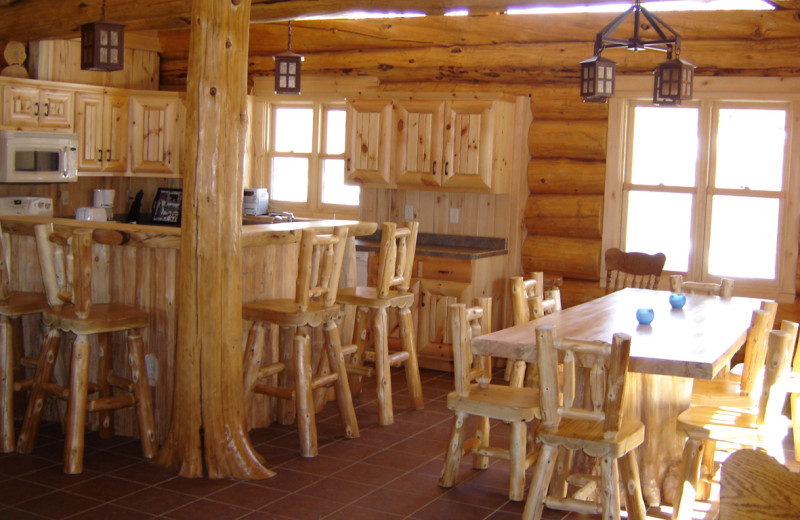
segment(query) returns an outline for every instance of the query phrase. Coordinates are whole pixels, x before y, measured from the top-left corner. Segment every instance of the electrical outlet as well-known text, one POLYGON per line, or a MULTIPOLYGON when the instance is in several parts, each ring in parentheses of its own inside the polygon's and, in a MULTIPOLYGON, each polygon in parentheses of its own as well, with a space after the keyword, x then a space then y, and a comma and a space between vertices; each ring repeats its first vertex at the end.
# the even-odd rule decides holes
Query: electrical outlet
POLYGON ((404 210, 404 219, 407 220, 413 220, 414 218, 414 210, 413 205, 405 205, 404 210))
POLYGON ((150 353, 145 356, 146 367, 149 386, 156 386, 158 378, 158 361, 154 354, 150 353))
POLYGON ((459 208, 453 207, 454 208, 450 208, 450 212, 449 219, 450 223, 458 223, 459 221, 459 208))
POLYGON ((60 196, 61 201, 61 205, 65 206, 70 204, 69 203, 69 192, 65 190, 60 192, 61 198, 60 196))

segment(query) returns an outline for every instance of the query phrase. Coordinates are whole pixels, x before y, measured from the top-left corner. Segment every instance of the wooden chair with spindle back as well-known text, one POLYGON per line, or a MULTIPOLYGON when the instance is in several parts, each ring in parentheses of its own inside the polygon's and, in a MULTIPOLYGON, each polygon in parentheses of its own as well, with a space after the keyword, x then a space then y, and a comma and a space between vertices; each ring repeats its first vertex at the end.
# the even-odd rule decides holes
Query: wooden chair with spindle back
MULTIPOLYGON (((520 276, 511 277, 512 325, 518 325, 543 316, 562 310, 560 289, 556 284, 545 290, 544 285, 544 272, 531 272, 527 278, 520 276)), ((529 383, 533 384, 536 379, 536 367, 532 364, 528 365, 523 361, 516 361, 507 363, 505 377, 512 386, 523 386, 527 371, 529 383)))
POLYGON ((660 253, 651 255, 639 252, 624 252, 617 248, 610 248, 605 253, 606 281, 605 293, 607 294, 623 288, 630 287, 649 289, 657 289, 666 259, 666 254, 660 253))
POLYGON ((683 275, 671 275, 670 280, 671 292, 676 293, 703 294, 719 296, 723 298, 730 298, 733 294, 734 280, 730 278, 721 278, 719 283, 707 282, 684 281, 683 275))
POLYGON ((534 388, 491 384, 491 358, 487 356, 472 356, 471 341, 473 337, 491 332, 491 298, 477 299, 475 306, 467 308, 465 304, 452 304, 450 308, 453 348, 455 390, 447 395, 447 407, 455 413, 453 425, 439 484, 443 487, 451 487, 455 484, 461 460, 465 451, 473 453, 473 469, 488 469, 488 457, 498 457, 509 461, 509 500, 521 501, 524 497, 525 471, 535 459, 535 454, 527 454, 527 439, 528 423, 539 416, 539 391, 534 388), (511 430, 507 449, 490 444, 490 419, 508 421, 511 430), (467 440, 466 432, 467 419, 470 415, 475 418, 475 436, 467 440))
POLYGON ((340 290, 337 299, 339 304, 356 306, 357 310, 355 331, 356 349, 349 362, 348 369, 354 386, 359 385, 361 377, 376 377, 380 425, 389 425, 393 424, 393 411, 390 370, 392 366, 404 366, 412 409, 422 409, 424 405, 415 342, 416 337, 411 313, 414 297, 410 287, 419 222, 406 221, 402 227, 392 222, 385 222, 382 227, 376 286, 347 288, 340 290), (388 309, 394 309, 398 312, 401 346, 401 351, 390 351, 387 320, 388 309), (372 324, 369 328, 369 313, 372 312, 372 324), (371 362, 374 366, 367 366, 364 362, 371 362))
POLYGON ((246 408, 250 409, 255 392, 279 398, 276 416, 279 423, 288 424, 297 418, 302 457, 315 457, 318 453, 318 448, 313 391, 332 384, 335 389, 337 405, 347 438, 357 438, 359 433, 342 350, 340 335, 336 320, 341 310, 336 301, 348 231, 348 227, 336 227, 332 233, 319 233, 312 229, 302 230, 298 252, 298 268, 294 298, 280 298, 255 301, 243 304, 243 319, 254 321, 248 335, 244 363, 244 384, 246 408), (313 371, 311 365, 311 342, 309 328, 323 326, 325 340, 323 345, 331 371, 313 371), (279 361, 271 362, 272 357, 266 351, 266 329, 269 323, 279 326, 279 361), (277 386, 273 381, 259 382, 280 375, 277 386))
POLYGON ((155 450, 155 434, 153 410, 145 363, 144 344, 139 330, 148 326, 148 312, 134 306, 115 303, 93 303, 91 298, 92 262, 92 229, 76 228, 69 237, 54 233, 52 224, 35 225, 36 241, 49 307, 43 314, 43 323, 49 328, 40 354, 16 451, 27 453, 33 450, 45 399, 48 394, 68 401, 65 423, 64 473, 82 473, 85 418, 87 412, 100 412, 100 436, 106 438, 114 435, 113 410, 134 406, 137 414, 143 457, 152 458, 155 450), (58 385, 50 380, 63 333, 74 333, 68 386, 58 385), (131 374, 130 380, 112 372, 112 332, 126 332, 128 353, 127 358, 131 374), (90 335, 97 335, 97 376, 95 382, 89 382, 90 335), (87 397, 96 392, 98 397, 91 399, 87 397))
MULTIPOLYGON (((36 367, 36 358, 26 358, 23 354, 21 316, 40 313, 48 308, 47 299, 44 293, 11 290, 10 283, 9 262, 11 257, 10 248, 10 237, 0 229, 0 436, 0 453, 11 453, 15 447, 14 420, 15 398, 22 397, 21 391, 31 387, 33 379, 25 379, 25 367, 32 368, 36 367), (20 392, 15 396, 14 391, 20 392)), ((24 400, 17 400, 18 412, 24 407, 24 400)))
POLYGON ((628 518, 645 520, 645 510, 635 450, 644 440, 644 426, 640 421, 623 417, 625 387, 630 351, 631 337, 625 334, 614 334, 612 343, 583 341, 564 339, 556 343, 553 325, 540 325, 536 330, 542 420, 536 434, 537 441, 541 446, 522 518, 526 520, 541 518, 544 507, 588 514, 602 514, 603 519, 620 519, 620 487, 624 489, 628 518), (567 497, 567 486, 558 486, 564 489, 552 489, 551 479, 559 448, 570 450, 582 450, 586 455, 600 459, 600 477, 583 474, 568 475, 565 482, 577 490, 567 497), (576 397, 576 383, 582 366, 589 370, 590 409, 585 409, 576 397), (559 388, 558 359, 563 354, 563 388, 559 388), (596 494, 600 502, 592 498, 596 494))

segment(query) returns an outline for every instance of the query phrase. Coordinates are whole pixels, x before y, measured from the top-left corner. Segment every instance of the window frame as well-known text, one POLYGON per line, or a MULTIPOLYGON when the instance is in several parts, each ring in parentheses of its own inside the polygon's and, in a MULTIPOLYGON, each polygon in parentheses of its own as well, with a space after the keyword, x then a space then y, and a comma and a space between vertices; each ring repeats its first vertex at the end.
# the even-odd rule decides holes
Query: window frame
MULTIPOLYGON (((702 249, 702 254, 690 256, 688 273, 681 273, 689 278, 704 281, 716 281, 714 277, 703 274, 708 263, 708 254, 710 218, 706 219, 704 213, 710 215, 711 199, 714 194, 725 194, 738 191, 714 187, 712 170, 714 133, 712 122, 719 108, 767 108, 782 103, 787 110, 787 139, 784 151, 784 187, 779 202, 779 224, 776 279, 771 281, 737 278, 735 288, 736 295, 775 299, 781 302, 793 302, 795 298, 800 210, 800 165, 800 78, 695 78, 694 100, 686 102, 682 105, 700 107, 698 135, 701 143, 696 170, 696 187, 681 189, 634 185, 647 191, 687 192, 696 197, 692 219, 692 245, 698 244, 702 249)), ((615 95, 609 102, 606 173, 603 220, 602 252, 612 247, 624 247, 627 194, 632 185, 626 183, 629 165, 626 155, 633 139, 628 130, 633 105, 649 105, 652 97, 652 77, 640 76, 618 77, 615 95)), ((669 275, 677 273, 664 271, 661 284, 662 288, 667 288, 669 275)), ((601 272, 605 271, 604 259, 601 257, 601 272)), ((761 192, 757 190, 748 194, 756 196, 761 192)))

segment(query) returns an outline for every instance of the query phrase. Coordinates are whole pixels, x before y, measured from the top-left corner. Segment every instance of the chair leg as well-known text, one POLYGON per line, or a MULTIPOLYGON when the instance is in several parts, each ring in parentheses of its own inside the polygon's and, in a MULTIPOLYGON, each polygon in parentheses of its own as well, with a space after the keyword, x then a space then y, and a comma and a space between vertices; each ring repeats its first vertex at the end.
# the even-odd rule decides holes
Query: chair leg
POLYGON ((463 453, 463 447, 465 439, 466 425, 467 414, 456 412, 446 453, 445 460, 439 481, 439 486, 447 488, 452 487, 455 483, 463 453))
POLYGON ((523 520, 539 520, 542 515, 545 497, 550 479, 554 468, 558 451, 557 447, 544 444, 541 447, 533 474, 522 517, 523 520))
MULTIPOLYGON (((13 382, 21 381, 26 379, 26 371, 21 362, 24 355, 23 345, 24 341, 22 326, 22 317, 10 317, 9 321, 10 325, 10 339, 13 356, 12 372, 13 376, 13 382)), ((22 417, 26 407, 25 392, 15 392, 13 398, 13 409, 15 417, 22 417)), ((12 450, 15 448, 12 443, 12 450)))
POLYGON ((253 388, 258 379, 258 375, 262 362, 266 332, 266 326, 264 322, 254 322, 249 330, 245 350, 243 364, 243 374, 245 422, 245 428, 249 431, 247 424, 252 411, 254 393, 253 388))
POLYGON ((411 312, 409 308, 401 308, 399 312, 400 331, 402 347, 404 351, 408 353, 408 358, 404 363, 405 373, 411 400, 411 405, 413 409, 424 409, 421 381, 418 364, 415 341, 415 334, 411 312))
POLYGON ((619 520, 620 514, 619 472, 617 458, 607 454, 600 459, 601 473, 601 496, 602 518, 605 520, 619 520))
POLYGON ((511 423, 509 443, 510 461, 509 490, 509 499, 513 501, 521 501, 524 497, 526 461, 527 427, 527 423, 523 421, 515 421, 511 423))
POLYGON ((310 345, 310 338, 307 330, 303 326, 294 337, 295 348, 293 364, 295 391, 295 401, 301 453, 302 457, 314 457, 318 455, 317 437, 314 402, 312 388, 312 377, 310 345))
MULTIPOLYGON (((281 372, 279 376, 279 386, 286 388, 292 388, 295 386, 294 377, 294 370, 289 367, 294 367, 293 352, 294 350, 295 334, 292 327, 280 327, 279 340, 280 359, 284 364, 286 369, 281 372)), ((278 399, 276 406, 276 419, 279 424, 288 425, 294 423, 296 407, 294 402, 290 399, 278 399)))
MULTIPOLYGON (((475 441, 478 449, 490 447, 490 423, 488 417, 474 416, 475 424, 475 441)), ((489 463, 489 456, 478 454, 473 451, 473 469, 480 470, 484 470, 488 469, 489 463)))
MULTIPOLYGON (((107 398, 112 396, 112 391, 111 386, 108 380, 108 376, 112 373, 112 358, 110 348, 110 333, 102 333, 98 335, 98 361, 96 381, 98 389, 99 398, 107 398)), ((106 439, 113 438, 114 432, 113 410, 103 410, 98 412, 99 418, 99 437, 106 439)))
POLYGON ((387 312, 385 308, 375 310, 373 326, 376 377, 377 393, 379 413, 379 424, 384 426, 393 425, 393 409, 388 345, 387 312))
POLYGON ((348 381, 345 363, 341 349, 341 341, 337 323, 333 320, 326 323, 324 327, 326 338, 326 349, 331 370, 335 371, 337 377, 334 383, 337 404, 342 422, 345 429, 345 438, 358 438, 360 435, 353 403, 348 381))
POLYGON ((625 498, 627 514, 630 520, 646 520, 646 508, 644 502, 635 450, 631 450, 621 458, 619 466, 620 477, 623 483, 623 489, 625 493, 625 498))
POLYGON ((506 371, 509 375, 508 376, 509 386, 518 388, 522 387, 524 383, 527 363, 523 361, 516 361, 508 360, 506 366, 511 368, 506 371))
POLYGON ((29 453, 33 451, 47 394, 44 389, 44 385, 50 382, 52 375, 60 344, 61 334, 57 329, 51 327, 48 331, 41 349, 33 380, 33 384, 31 388, 21 430, 18 438, 16 451, 22 453, 29 453))
POLYGON ((13 451, 15 443, 13 410, 14 354, 11 342, 11 328, 8 316, 0 316, 0 452, 8 453, 13 451))
POLYGON ((692 518, 695 500, 695 497, 700 470, 700 466, 704 448, 702 442, 695 439, 689 438, 686 443, 683 451, 680 469, 680 473, 681 479, 677 488, 673 502, 673 512, 672 519, 677 520, 688 520, 692 518))
MULTIPOLYGON (((354 335, 357 348, 355 352, 348 361, 349 365, 355 367, 364 367, 364 355, 365 351, 369 346, 371 342, 369 320, 369 309, 365 307, 357 307, 355 329, 354 335)), ((353 396, 360 395, 362 388, 362 376, 357 374, 353 374, 349 376, 349 383, 351 390, 353 396)))
POLYGON ((143 456, 149 459, 153 458, 155 449, 155 432, 153 406, 145 360, 144 347, 142 337, 138 331, 129 331, 127 335, 129 364, 131 369, 139 428, 143 456))
POLYGON ((70 372, 69 392, 66 419, 66 431, 64 451, 64 473, 71 474, 81 473, 83 460, 85 420, 87 404, 88 380, 88 371, 90 352, 90 347, 86 335, 77 335, 73 345, 70 372))

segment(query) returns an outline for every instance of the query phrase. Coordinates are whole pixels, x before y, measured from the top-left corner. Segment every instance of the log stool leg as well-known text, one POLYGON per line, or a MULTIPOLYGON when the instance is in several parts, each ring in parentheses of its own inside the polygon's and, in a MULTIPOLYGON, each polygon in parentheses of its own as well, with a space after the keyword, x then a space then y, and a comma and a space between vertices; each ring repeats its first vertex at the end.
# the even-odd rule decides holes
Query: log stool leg
POLYGON ((356 438, 360 436, 358 427, 351 394, 348 382, 346 367, 341 348, 341 341, 339 331, 336 322, 332 320, 325 324, 324 328, 326 337, 326 350, 331 368, 336 373, 337 377, 334 383, 337 404, 342 422, 345 429, 345 438, 356 438))
MULTIPOLYGON (((26 379, 25 367, 22 365, 21 361, 24 356, 23 346, 24 342, 21 317, 9 317, 10 331, 10 338, 13 355, 13 381, 21 381, 26 379)), ((14 395, 14 416, 19 418, 23 417, 24 410, 26 406, 25 393, 17 391, 14 395)))
POLYGON ((631 450, 626 455, 621 458, 619 465, 620 478, 622 479, 627 513, 630 520, 646 520, 646 508, 644 503, 638 466, 635 450, 631 450))
POLYGON ((403 350, 408 353, 408 358, 404 363, 405 373, 411 400, 411 405, 413 409, 423 409, 424 407, 421 383, 416 350, 415 339, 415 333, 410 308, 400 308, 399 315, 401 342, 403 350))
POLYGON ((66 417, 66 434, 64 452, 64 472, 68 474, 76 474, 82 472, 85 420, 87 403, 88 381, 88 372, 90 349, 86 335, 77 335, 73 345, 70 373, 69 393, 66 417))
POLYGON ((467 414, 456 412, 447 449, 445 460, 439 481, 439 486, 447 488, 454 486, 457 476, 463 454, 463 449, 465 438, 467 414))
POLYGON ((673 500, 673 512, 672 519, 687 520, 692 517, 704 448, 703 443, 696 439, 689 438, 686 443, 683 451, 680 469, 680 474, 681 478, 673 500))
POLYGON ((22 426, 18 440, 16 451, 22 453, 29 453, 33 451, 46 396, 44 385, 50 382, 60 344, 61 334, 57 329, 49 328, 45 340, 41 348, 39 359, 37 364, 22 426))
MULTIPOLYGON (((99 351, 96 381, 100 398, 109 398, 113 395, 109 378, 112 372, 112 358, 110 348, 110 333, 102 333, 97 335, 99 351)), ((107 409, 99 412, 99 437, 106 439, 113 438, 114 432, 113 410, 107 409)))
POLYGON ((531 483, 522 516, 522 520, 532 520, 535 518, 541 518, 545 497, 555 464, 558 450, 555 446, 543 444, 540 450, 532 477, 531 483))
POLYGON ((388 345, 387 312, 385 308, 376 309, 373 324, 373 329, 377 393, 379 413, 379 424, 383 426, 393 425, 393 413, 390 366, 388 345))
MULTIPOLYGON (((293 363, 294 354, 293 354, 295 338, 294 327, 280 327, 279 340, 280 357, 286 368, 279 376, 279 386, 286 388, 292 388, 295 386, 294 377, 293 363)), ((279 399, 276 406, 276 419, 279 424, 288 425, 293 423, 295 419, 295 402, 291 399, 279 399)))
POLYGON ((8 453, 14 450, 13 393, 14 371, 14 354, 11 342, 11 335, 9 319, 5 316, 0 316, 0 452, 8 453))
POLYGON ((521 501, 524 497, 526 461, 527 431, 527 423, 524 421, 515 421, 510 423, 511 429, 509 441, 510 461, 509 490, 509 499, 513 501, 521 501))
MULTIPOLYGON (((364 364, 364 353, 371 342, 369 320, 369 309, 365 307, 358 307, 356 314, 355 333, 354 333, 357 349, 355 353, 350 357, 349 364, 355 367, 362 367, 364 364)), ((349 384, 353 395, 360 395, 362 388, 361 375, 357 374, 351 374, 349 384)))
POLYGON ((263 322, 254 322, 249 330, 245 350, 243 366, 243 374, 245 413, 245 429, 250 429, 247 425, 247 419, 251 416, 254 392, 253 387, 257 383, 259 371, 262 364, 264 350, 266 331, 266 324, 263 322))
MULTIPOLYGON (((475 416, 475 444, 477 448, 486 448, 490 447, 490 423, 488 417, 475 416)), ((473 469, 480 470, 488 469, 489 463, 489 456, 473 453, 473 469)))
POLYGON ((318 453, 314 403, 313 399, 310 342, 310 338, 305 327, 301 327, 294 339, 295 350, 293 364, 295 391, 295 397, 298 431, 299 431, 301 455, 305 457, 315 457, 318 453))
POLYGON ((144 347, 142 337, 138 331, 129 331, 127 339, 128 345, 128 358, 132 376, 141 444, 143 457, 150 459, 154 457, 155 436, 154 417, 152 401, 145 360, 144 347))

